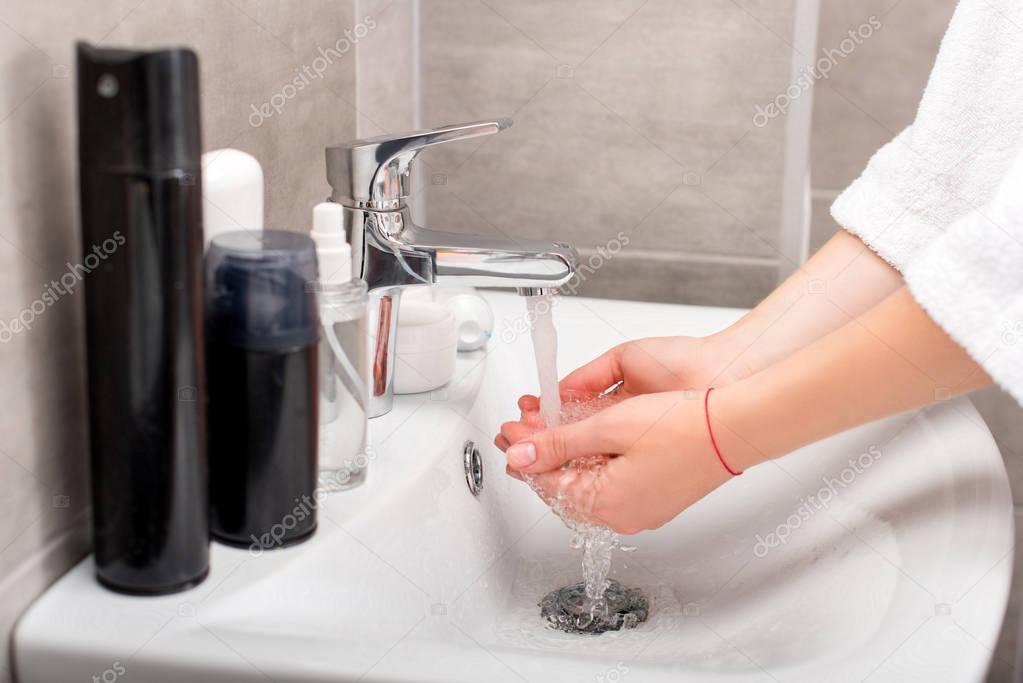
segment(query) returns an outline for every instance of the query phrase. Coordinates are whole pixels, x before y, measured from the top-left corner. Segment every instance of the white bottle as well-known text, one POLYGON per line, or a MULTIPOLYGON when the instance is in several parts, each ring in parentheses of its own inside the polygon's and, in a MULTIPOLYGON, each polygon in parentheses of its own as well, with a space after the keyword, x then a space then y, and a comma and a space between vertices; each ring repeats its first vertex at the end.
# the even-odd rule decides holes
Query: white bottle
POLYGON ((322 202, 313 208, 313 224, 310 236, 316 245, 320 279, 320 283, 347 284, 352 278, 352 269, 351 248, 347 241, 343 223, 343 206, 332 202, 322 202))
POLYGON ((369 364, 367 318, 367 288, 364 281, 352 278, 351 250, 346 240, 343 223, 343 208, 337 204, 326 202, 314 206, 311 236, 316 245, 320 278, 317 293, 321 323, 319 400, 320 424, 319 431, 320 489, 341 491, 364 482, 369 455, 367 448, 367 411, 369 364))
POLYGON ((206 248, 213 237, 222 233, 240 230, 262 231, 264 226, 264 181, 262 169, 257 159, 248 153, 236 149, 224 148, 202 154, 202 184, 204 239, 206 248))

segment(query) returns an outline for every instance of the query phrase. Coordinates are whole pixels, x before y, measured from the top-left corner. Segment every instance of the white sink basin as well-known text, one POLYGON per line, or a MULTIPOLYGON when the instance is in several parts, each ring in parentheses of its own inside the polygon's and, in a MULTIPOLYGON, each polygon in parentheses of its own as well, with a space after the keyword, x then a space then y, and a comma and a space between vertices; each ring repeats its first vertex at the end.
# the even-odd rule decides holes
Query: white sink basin
MULTIPOLYGON (((615 554, 613 577, 646 590, 652 604, 650 620, 631 631, 577 637, 543 629, 536 604, 546 592, 580 578, 579 553, 568 548, 569 533, 525 485, 504 475, 503 457, 490 443, 499 423, 516 415, 514 399, 536 384, 522 300, 512 295, 492 296, 499 326, 488 350, 459 359, 456 382, 433 395, 399 397, 392 413, 371 423, 375 449, 366 486, 331 496, 322 504, 319 532, 306 544, 261 555, 213 544, 210 578, 189 592, 157 599, 113 595, 95 584, 91 559, 81 563, 46 592, 22 618, 15 635, 17 669, 23 683, 116 679, 153 683, 189 681, 637 681, 982 681, 997 639, 1009 591, 1013 540, 1011 499, 1001 458, 984 423, 968 400, 957 400, 851 431, 754 470, 720 489, 662 529, 635 536, 636 552, 615 554), (463 473, 462 444, 473 438, 485 455, 484 487, 478 499, 469 494, 463 473)), ((709 333, 739 316, 732 310, 573 299, 556 308, 562 370, 572 367, 628 336, 709 333)))

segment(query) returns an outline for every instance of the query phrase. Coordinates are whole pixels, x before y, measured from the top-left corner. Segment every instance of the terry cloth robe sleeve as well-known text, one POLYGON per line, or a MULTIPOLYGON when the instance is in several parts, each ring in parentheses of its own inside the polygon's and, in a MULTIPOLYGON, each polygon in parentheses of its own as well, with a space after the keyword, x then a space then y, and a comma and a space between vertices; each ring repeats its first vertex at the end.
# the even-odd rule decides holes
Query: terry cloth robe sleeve
POLYGON ((836 199, 831 212, 837 223, 852 232, 901 272, 923 248, 937 240, 952 223, 990 202, 1023 142, 1023 3, 1019 0, 961 0, 947 31, 913 124, 874 154, 863 174, 836 199))
POLYGON ((935 321, 979 363, 991 377, 1019 403, 1023 404, 1023 153, 1008 172, 991 202, 954 223, 940 236, 924 247, 904 271, 906 282, 914 297, 935 321))

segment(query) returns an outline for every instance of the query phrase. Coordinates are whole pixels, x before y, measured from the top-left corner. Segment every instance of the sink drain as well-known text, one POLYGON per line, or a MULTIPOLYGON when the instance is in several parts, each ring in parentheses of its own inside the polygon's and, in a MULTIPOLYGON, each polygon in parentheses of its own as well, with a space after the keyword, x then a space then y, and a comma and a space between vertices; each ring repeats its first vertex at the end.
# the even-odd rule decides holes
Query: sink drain
POLYGON ((473 496, 479 496, 483 486, 483 464, 479 449, 472 440, 468 440, 464 443, 463 450, 463 457, 466 483, 473 496))
POLYGON ((627 588, 617 581, 610 580, 601 605, 594 606, 592 601, 586 596, 584 583, 573 584, 550 592, 539 603, 542 619, 552 628, 570 633, 583 634, 595 634, 632 628, 646 620, 649 613, 649 601, 638 588, 627 588))

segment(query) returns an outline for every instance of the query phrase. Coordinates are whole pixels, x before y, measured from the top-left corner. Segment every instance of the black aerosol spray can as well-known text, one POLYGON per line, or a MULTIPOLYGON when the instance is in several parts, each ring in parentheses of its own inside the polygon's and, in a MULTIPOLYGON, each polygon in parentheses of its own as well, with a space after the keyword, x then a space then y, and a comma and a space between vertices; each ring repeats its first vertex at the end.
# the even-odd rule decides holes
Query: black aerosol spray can
POLYGON ((206 455, 204 354, 202 316, 202 246, 198 69, 196 54, 184 48, 141 52, 77 45, 78 131, 83 266, 100 259, 84 276, 90 440, 96 570, 99 581, 111 589, 127 593, 160 594, 182 590, 201 582, 208 572, 209 533, 208 486, 206 455))

